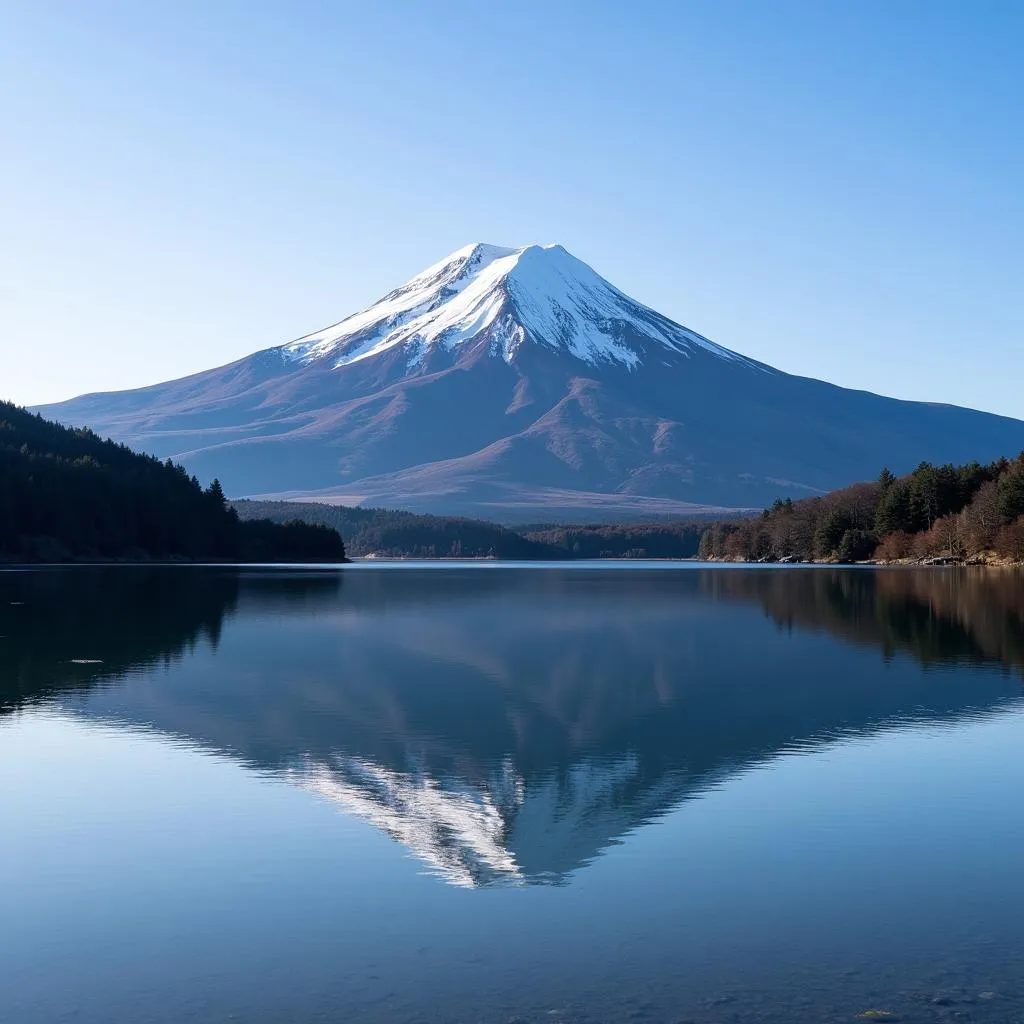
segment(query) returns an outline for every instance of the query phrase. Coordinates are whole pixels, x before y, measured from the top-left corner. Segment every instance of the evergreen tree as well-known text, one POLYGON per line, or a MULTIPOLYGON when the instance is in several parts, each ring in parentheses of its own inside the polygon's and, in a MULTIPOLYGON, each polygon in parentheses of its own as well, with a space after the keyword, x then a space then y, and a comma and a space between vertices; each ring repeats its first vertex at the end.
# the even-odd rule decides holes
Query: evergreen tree
POLYGON ((851 563, 865 560, 870 558, 874 552, 877 545, 877 538, 868 531, 857 529, 848 529, 843 535, 838 547, 837 553, 839 561, 845 563, 851 563))
POLYGON ((830 508, 821 518, 815 531, 814 544, 816 558, 830 558, 835 555, 845 534, 852 526, 849 515, 837 508, 830 508))
POLYGON ((913 533, 915 529, 911 509, 911 495, 909 482, 905 480, 895 480, 882 493, 875 515, 875 531, 880 537, 897 532, 913 533))
POLYGON ((930 529, 939 515, 939 492, 938 475, 935 467, 928 463, 921 463, 911 475, 910 488, 910 520, 914 531, 930 529))
POLYGON ((999 512, 1003 522, 1009 524, 1024 514, 1024 467, 1011 469, 998 480, 998 504, 999 512))

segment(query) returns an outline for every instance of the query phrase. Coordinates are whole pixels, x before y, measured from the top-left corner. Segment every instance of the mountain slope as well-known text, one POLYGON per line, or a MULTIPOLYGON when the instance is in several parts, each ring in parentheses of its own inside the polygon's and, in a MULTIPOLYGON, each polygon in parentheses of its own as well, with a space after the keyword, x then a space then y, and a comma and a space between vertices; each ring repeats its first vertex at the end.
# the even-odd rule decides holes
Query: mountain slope
POLYGON ((458 251, 363 311, 315 334, 204 373, 137 391, 90 395, 44 409, 63 422, 82 423, 146 451, 180 460, 204 480, 218 475, 231 495, 302 496, 521 520, 562 515, 607 516, 760 506, 779 495, 803 496, 876 475, 883 463, 903 472, 925 459, 938 462, 994 458, 1024 448, 1024 422, 954 407, 902 402, 786 374, 731 352, 629 298, 559 246, 512 249, 477 244, 458 251))

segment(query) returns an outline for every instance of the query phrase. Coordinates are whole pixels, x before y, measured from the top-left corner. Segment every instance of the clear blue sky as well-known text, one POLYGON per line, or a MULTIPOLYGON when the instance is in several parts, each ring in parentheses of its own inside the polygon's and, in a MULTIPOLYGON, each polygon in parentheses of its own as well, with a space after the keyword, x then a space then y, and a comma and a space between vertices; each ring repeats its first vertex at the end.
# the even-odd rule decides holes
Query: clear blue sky
POLYGON ((125 2, 23 0, 2 4, 0 20, 0 394, 28 404, 167 380, 287 341, 343 318, 466 242, 560 242, 628 293, 719 342, 786 370, 903 397, 948 401, 1024 417, 1024 4, 1017 1, 839 2, 755 0, 544 2, 125 2))

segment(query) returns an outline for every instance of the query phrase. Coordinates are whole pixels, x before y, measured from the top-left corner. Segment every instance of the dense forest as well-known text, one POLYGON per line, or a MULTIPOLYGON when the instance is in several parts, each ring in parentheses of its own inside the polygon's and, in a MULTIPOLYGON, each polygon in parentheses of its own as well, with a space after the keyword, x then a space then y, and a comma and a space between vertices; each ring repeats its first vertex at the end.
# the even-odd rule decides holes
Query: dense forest
POLYGON ((1014 460, 1003 459, 987 465, 937 466, 925 462, 901 478, 884 469, 876 482, 861 483, 818 497, 797 501, 779 500, 757 518, 716 522, 701 539, 700 554, 703 558, 756 561, 829 561, 846 563, 876 559, 882 561, 921 560, 1024 561, 1024 452, 1014 460))
POLYGON ((454 517, 443 517, 382 509, 366 509, 324 504, 258 501, 237 501, 232 504, 242 519, 259 518, 281 521, 298 517, 308 522, 331 526, 344 535, 348 552, 354 556, 425 558, 446 557, 513 559, 694 558, 707 523, 707 519, 653 524, 616 524, 572 526, 539 525, 515 530, 482 520, 454 517))
POLYGON ((133 452, 126 446, 102 439, 88 430, 63 427, 9 403, 0 402, 0 561, 127 560, 162 559, 226 561, 342 561, 346 555, 340 535, 330 528, 301 522, 241 521, 227 501, 217 480, 205 489, 180 466, 133 452))
POLYGON ((585 559, 604 558, 641 558, 682 559, 695 557, 708 522, 706 518, 662 523, 585 525, 581 526, 552 526, 532 528, 524 534, 529 540, 541 543, 560 552, 560 557, 585 559))
POLYGON ((526 559, 559 557, 557 552, 514 531, 486 521, 459 517, 443 517, 385 509, 350 507, 317 503, 239 500, 231 503, 242 520, 263 519, 282 522, 296 518, 335 529, 344 537, 347 551, 352 556, 366 556, 424 558, 455 557, 475 558, 526 559))

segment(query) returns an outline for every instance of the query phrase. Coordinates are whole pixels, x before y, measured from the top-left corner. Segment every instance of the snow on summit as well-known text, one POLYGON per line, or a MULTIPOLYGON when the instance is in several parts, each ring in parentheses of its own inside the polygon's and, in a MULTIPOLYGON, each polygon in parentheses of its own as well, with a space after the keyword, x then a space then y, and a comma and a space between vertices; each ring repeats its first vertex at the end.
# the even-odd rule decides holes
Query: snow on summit
POLYGON ((288 359, 304 363, 329 358, 337 368, 402 346, 412 368, 436 345, 451 350, 471 341, 487 340, 491 353, 511 362, 520 346, 529 341, 560 349, 589 364, 616 363, 630 369, 642 361, 645 341, 685 355, 696 346, 728 360, 746 360, 673 322, 625 295, 559 245, 531 245, 514 249, 481 243, 464 247, 425 270, 366 309, 320 332, 283 346, 279 351, 288 359))

